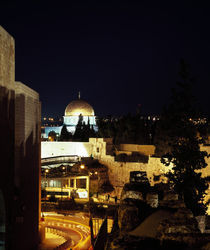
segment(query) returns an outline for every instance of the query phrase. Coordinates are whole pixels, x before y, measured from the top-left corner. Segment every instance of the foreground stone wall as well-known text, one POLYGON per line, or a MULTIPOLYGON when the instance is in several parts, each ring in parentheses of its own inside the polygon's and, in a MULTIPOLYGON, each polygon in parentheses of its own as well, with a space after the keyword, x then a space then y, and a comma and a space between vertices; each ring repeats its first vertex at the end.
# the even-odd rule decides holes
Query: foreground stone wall
POLYGON ((15 55, 15 45, 14 38, 11 36, 0 26, 0 83, 1 87, 5 87, 8 89, 14 89, 15 69, 15 59, 14 61, 15 55))
POLYGON ((20 82, 15 82, 15 185, 18 193, 16 203, 17 208, 16 213, 16 217, 18 221, 16 224, 16 235, 17 239, 21 239, 23 232, 27 231, 33 224, 33 233, 27 233, 27 240, 21 241, 21 248, 25 249, 34 244, 37 244, 36 240, 38 237, 38 229, 40 210, 39 204, 40 190, 40 143, 41 109, 39 98, 39 94, 27 86, 20 82))
MULTIPOLYGON (((14 190, 14 185, 13 181, 14 177, 14 136, 15 138, 14 129, 14 113, 15 108, 14 104, 15 96, 14 76, 15 72, 14 65, 14 40, 0 25, 0 125, 1 137, 0 141, 1 155, 0 178, 0 192, 2 197, 0 205, 1 209, 0 210, 5 212, 0 213, 0 233, 2 236, 2 240, 5 236, 5 243, 7 249, 12 249, 12 242, 14 238, 13 230, 14 218, 13 204, 14 190)), ((4 249, 4 244, 2 241, 2 243, 4 249)))
POLYGON ((1 154, 0 181, 0 193, 2 197, 0 205, 1 211, 5 210, 4 217, 0 212, 0 233, 3 239, 5 236, 5 249, 34 249, 38 247, 39 202, 40 186, 39 180, 40 168, 40 110, 39 95, 28 87, 20 83, 15 83, 15 43, 13 38, 0 26, 0 117, 1 138, 0 142, 1 154), (4 227, 4 233, 2 230, 4 227))

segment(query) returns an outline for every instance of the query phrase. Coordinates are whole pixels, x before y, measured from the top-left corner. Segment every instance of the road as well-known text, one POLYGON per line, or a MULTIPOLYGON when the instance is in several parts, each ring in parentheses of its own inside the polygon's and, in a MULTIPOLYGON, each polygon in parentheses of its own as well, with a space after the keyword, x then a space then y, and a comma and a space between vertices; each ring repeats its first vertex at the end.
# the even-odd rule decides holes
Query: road
POLYGON ((63 232, 67 234, 72 240, 71 244, 65 249, 83 250, 92 249, 91 246, 91 241, 89 223, 89 218, 83 213, 77 213, 66 216, 54 213, 44 213, 45 222, 44 222, 47 227, 53 228, 63 232))

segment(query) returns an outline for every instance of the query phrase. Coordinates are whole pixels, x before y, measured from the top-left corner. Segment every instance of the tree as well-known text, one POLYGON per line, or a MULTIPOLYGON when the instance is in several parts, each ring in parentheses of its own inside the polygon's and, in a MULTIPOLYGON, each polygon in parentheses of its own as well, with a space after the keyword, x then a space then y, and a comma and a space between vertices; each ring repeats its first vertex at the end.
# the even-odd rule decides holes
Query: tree
POLYGON ((83 121, 83 117, 80 113, 79 117, 78 122, 76 126, 75 132, 73 136, 73 139, 76 141, 81 141, 83 136, 83 125, 84 127, 83 121))
POLYGON ((56 139, 56 135, 55 131, 50 131, 48 135, 48 139, 51 141, 55 141, 56 139))
POLYGON ((128 143, 141 144, 151 144, 150 133, 151 128, 146 120, 141 118, 139 114, 138 113, 134 115, 129 114, 121 117, 117 119, 113 119, 109 117, 105 120, 106 119, 99 119, 97 120, 98 130, 99 128, 98 135, 100 137, 112 137, 113 139, 114 144, 128 143))
POLYGON ((167 175, 169 179, 169 182, 176 192, 183 198, 186 205, 193 213, 195 215, 204 214, 206 210, 206 207, 203 203, 205 192, 208 187, 206 179, 201 177, 200 170, 206 167, 205 157, 207 156, 207 152, 200 151, 200 144, 202 141, 198 136, 196 123, 194 121, 200 116, 197 108, 197 104, 192 94, 192 87, 193 79, 191 78, 188 66, 182 60, 181 65, 181 69, 180 73, 181 81, 177 82, 177 88, 172 90, 171 103, 164 109, 158 129, 159 137, 161 134, 162 140, 156 141, 156 154, 161 155, 161 162, 167 166, 172 166, 172 170, 167 175))
POLYGON ((68 141, 72 138, 72 134, 67 130, 66 125, 63 125, 62 130, 61 128, 60 141, 68 141))
POLYGON ((83 117, 81 114, 79 117, 78 123, 76 127, 75 132, 73 136, 73 139, 76 141, 88 141, 90 137, 95 137, 96 135, 95 131, 94 130, 93 126, 90 126, 89 117, 88 120, 87 125, 84 121, 83 123, 83 117))

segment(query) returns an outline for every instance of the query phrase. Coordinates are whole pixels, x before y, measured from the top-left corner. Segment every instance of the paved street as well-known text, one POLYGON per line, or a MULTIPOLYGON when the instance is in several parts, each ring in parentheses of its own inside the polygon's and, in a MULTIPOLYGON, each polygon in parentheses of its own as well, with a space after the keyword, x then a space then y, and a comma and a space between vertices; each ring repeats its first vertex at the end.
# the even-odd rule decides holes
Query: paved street
POLYGON ((67 234, 72 240, 70 246, 66 249, 89 249, 91 246, 91 242, 89 224, 89 218, 83 213, 79 213, 66 216, 61 215, 54 213, 44 213, 45 220, 44 224, 45 223, 46 227, 52 228, 56 230, 62 231, 62 232, 67 234))

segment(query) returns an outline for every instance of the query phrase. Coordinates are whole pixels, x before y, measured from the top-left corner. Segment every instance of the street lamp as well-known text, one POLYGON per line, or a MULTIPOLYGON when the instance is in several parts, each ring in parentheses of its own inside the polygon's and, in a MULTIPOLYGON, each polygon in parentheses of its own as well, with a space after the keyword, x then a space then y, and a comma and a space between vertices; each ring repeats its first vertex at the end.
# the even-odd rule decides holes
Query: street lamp
POLYGON ((65 170, 65 172, 63 172, 63 174, 67 174, 67 165, 63 166, 65 165, 62 165, 62 170, 65 170))
POLYGON ((46 176, 49 171, 47 168, 45 171, 45 187, 47 187, 47 181, 46 176))
POLYGON ((86 168, 85 167, 83 164, 79 167, 82 169, 86 168))
POLYGON ((90 175, 92 175, 92 173, 88 170, 89 169, 85 167, 85 165, 83 164, 81 164, 80 167, 81 170, 84 170, 86 168, 86 169, 85 173, 87 170, 87 180, 86 187, 88 191, 87 192, 88 199, 89 199, 90 191, 90 175))

